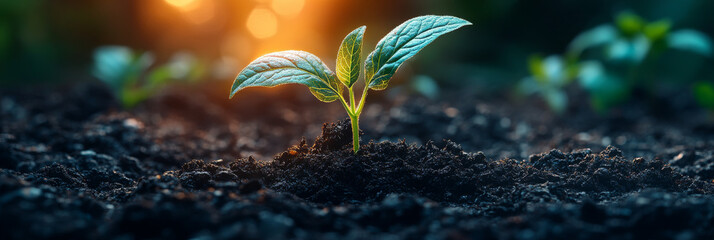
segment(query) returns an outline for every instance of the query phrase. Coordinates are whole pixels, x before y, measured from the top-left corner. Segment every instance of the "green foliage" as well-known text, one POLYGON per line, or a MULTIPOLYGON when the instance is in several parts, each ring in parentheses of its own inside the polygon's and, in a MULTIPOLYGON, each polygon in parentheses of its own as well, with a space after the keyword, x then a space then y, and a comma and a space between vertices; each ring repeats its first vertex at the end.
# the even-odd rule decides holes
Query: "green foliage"
POLYGON ((518 87, 519 91, 527 95, 534 94, 538 94, 542 96, 552 110, 558 113, 564 112, 567 106, 568 99, 563 87, 570 83, 573 78, 572 66, 569 66, 564 59, 559 56, 551 56, 544 58, 537 55, 529 57, 528 65, 532 76, 523 79, 518 87))
POLYGON ((654 22, 653 22, 646 25, 643 30, 643 33, 650 41, 655 42, 664 39, 669 32, 671 28, 671 22, 667 20, 662 20, 654 22))
POLYGON ((642 18, 635 14, 630 12, 624 12, 615 17, 615 21, 616 25, 621 32, 626 36, 631 37, 639 33, 644 27, 646 23, 642 18))
POLYGON ((10 46, 12 36, 9 24, 8 24, 4 22, 0 21, 0 62, 5 59, 5 57, 8 53, 10 46))
POLYGON ((599 112, 603 112, 609 109, 609 107, 623 102, 627 97, 630 90, 629 87, 624 80, 617 76, 607 72, 600 62, 596 61, 586 61, 579 64, 577 77, 579 85, 590 93, 591 104, 594 109, 599 112))
POLYGON ((440 90, 439 86, 436 81, 436 80, 429 76, 425 75, 416 75, 410 82, 410 89, 417 93, 426 97, 430 99, 435 99, 439 97, 440 90))
POLYGON ((180 53, 175 55, 168 63, 152 68, 154 61, 154 56, 150 53, 138 53, 126 47, 120 46, 105 46, 96 49, 94 53, 94 60, 93 75, 109 86, 123 107, 130 108, 154 95, 155 93, 173 81, 182 81, 191 82, 196 81, 205 73, 205 66, 188 53, 180 53))
POLYGON ((272 87, 284 84, 302 84, 307 86, 319 101, 330 102, 339 100, 347 112, 352 122, 353 138, 353 149, 356 154, 359 149, 359 129, 358 120, 364 106, 368 90, 382 90, 386 88, 389 81, 400 65, 416 54, 427 45, 443 34, 450 32, 471 23, 465 20, 450 16, 436 16, 431 15, 417 17, 409 20, 395 28, 380 41, 375 49, 367 58, 365 65, 365 85, 358 104, 352 87, 359 77, 363 37, 365 30, 364 26, 358 28, 346 36, 338 50, 336 74, 331 71, 319 58, 309 53, 300 51, 286 51, 273 53, 262 56, 252 62, 239 73, 234 82, 230 91, 229 98, 233 97, 237 92, 247 87, 272 87), (348 88, 348 96, 342 95, 342 84, 348 88))
POLYGON ((440 36, 466 25, 472 24, 465 20, 459 18, 447 16, 421 16, 409 20, 395 28, 382 39, 378 43, 375 49, 367 58, 365 65, 367 83, 370 89, 377 90, 382 90, 386 88, 389 81, 401 64, 416 54, 423 48, 440 36))
POLYGON ((260 57, 251 63, 244 69, 240 73, 235 80, 231 89, 230 99, 239 91, 247 87, 253 87, 257 86, 266 87, 272 87, 284 84, 294 83, 307 85, 315 97, 324 102, 332 102, 339 98, 341 88, 335 75, 319 58, 310 53, 302 51, 284 51, 280 52, 272 53, 260 57))
POLYGON ((667 36, 667 43, 671 48, 694 52, 695 53, 707 56, 712 56, 712 46, 711 42, 708 37, 698 31, 686 29, 674 32, 667 36))
POLYGON ((676 49, 688 51, 705 56, 711 56, 711 41, 702 33, 689 29, 673 31, 671 22, 665 19, 652 22, 648 22, 631 12, 624 12, 617 16, 613 25, 605 24, 586 31, 576 36, 569 46, 564 59, 555 55, 545 59, 538 57, 529 58, 528 64, 531 76, 523 79, 518 88, 520 92, 527 94, 540 93, 554 112, 562 113, 567 105, 567 97, 564 93, 563 88, 574 82, 590 94, 591 104, 596 111, 603 112, 616 105, 627 100, 632 90, 640 88, 650 93, 655 83, 646 73, 657 70, 647 68, 652 62, 656 61, 661 53, 668 49, 676 49), (598 52, 592 50, 601 50, 600 54, 593 54, 598 52))
POLYGON ((699 82, 694 85, 694 95, 696 99, 701 106, 713 111, 714 111, 714 85, 710 82, 699 82))
POLYGON ((339 49, 337 59, 336 67, 338 80, 339 79, 346 87, 351 88, 354 83, 358 80, 360 72, 360 68, 363 37, 366 27, 363 26, 356 29, 347 36, 343 41, 339 49))

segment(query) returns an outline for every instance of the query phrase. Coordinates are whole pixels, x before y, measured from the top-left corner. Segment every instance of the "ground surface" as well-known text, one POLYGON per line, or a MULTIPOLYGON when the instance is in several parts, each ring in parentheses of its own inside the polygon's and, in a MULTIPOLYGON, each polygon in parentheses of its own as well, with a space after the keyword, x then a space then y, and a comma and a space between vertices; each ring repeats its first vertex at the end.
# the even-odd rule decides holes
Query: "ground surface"
POLYGON ((350 130, 339 104, 320 104, 299 87, 280 88, 272 92, 248 91, 232 101, 205 88, 174 89, 129 111, 120 109, 103 86, 83 85, 26 90, 0 89, 0 239, 64 238, 69 239, 129 239, 133 238, 200 239, 376 239, 428 238, 433 239, 660 239, 714 239, 714 126, 706 114, 687 101, 669 100, 664 104, 638 99, 604 117, 592 113, 585 102, 575 102, 563 116, 550 115, 537 100, 514 104, 499 98, 477 98, 456 91, 440 101, 411 97, 393 100, 375 97, 362 115, 363 149, 356 155, 351 153, 350 130))

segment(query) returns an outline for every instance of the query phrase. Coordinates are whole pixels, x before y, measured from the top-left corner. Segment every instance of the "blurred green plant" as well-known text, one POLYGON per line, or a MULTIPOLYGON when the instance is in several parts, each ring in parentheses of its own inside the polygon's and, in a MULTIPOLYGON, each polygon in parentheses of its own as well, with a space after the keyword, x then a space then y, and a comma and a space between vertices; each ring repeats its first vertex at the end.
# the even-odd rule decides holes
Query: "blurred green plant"
MULTIPOLYGON (((530 76, 523 79, 518 88, 519 93, 527 94, 540 94, 554 112, 561 113, 567 108, 568 100, 564 90, 570 83, 576 83, 590 94, 591 104, 596 111, 603 112, 618 104, 627 100, 635 88, 653 94, 657 79, 648 75, 658 69, 651 68, 652 63, 658 60, 663 52, 672 49, 688 51, 707 57, 712 56, 712 45, 710 39, 698 31, 687 29, 673 31, 671 22, 667 19, 649 22, 630 12, 623 12, 616 16, 614 23, 601 25, 580 34, 571 42, 565 55, 545 58, 534 56, 529 59, 530 76)), ((694 88, 700 103, 705 90, 700 84, 694 88)))
POLYGON ((534 55, 529 58, 528 65, 531 76, 524 78, 518 86, 518 91, 527 95, 536 94, 541 95, 552 110, 559 113, 563 112, 567 106, 568 98, 563 88, 572 82, 578 70, 571 65, 567 64, 562 57, 554 55, 546 57, 545 58, 539 55, 534 55))
POLYGON ((340 101, 350 117, 353 136, 353 153, 357 153, 359 149, 359 118, 364 106, 368 90, 385 90, 391 78, 402 64, 440 36, 467 25, 472 25, 468 21, 456 17, 427 15, 410 19, 398 26, 379 41, 374 51, 369 54, 365 62, 365 85, 358 103, 355 98, 353 87, 359 78, 361 70, 361 58, 363 38, 366 26, 359 27, 347 35, 341 44, 337 55, 336 73, 332 72, 318 57, 310 53, 302 51, 286 51, 271 53, 260 57, 252 62, 238 74, 231 88, 229 98, 233 97, 237 92, 247 87, 272 87, 284 84, 302 84, 308 86, 313 95, 320 101, 327 102, 340 101), (343 86, 347 88, 349 98, 343 94, 343 86))
POLYGON ((31 82, 40 79, 58 79, 57 74, 58 65, 63 62, 58 62, 58 43, 54 42, 48 24, 43 24, 46 16, 42 11, 45 0, 28 0, 24 1, 0 1, 0 72, 4 73, 0 81, 0 86, 31 82))
POLYGON ((155 60, 153 54, 149 52, 139 53, 127 47, 121 46, 104 46, 96 49, 94 53, 94 60, 93 75, 103 82, 108 85, 121 105, 126 108, 130 108, 154 95, 159 91, 173 82, 184 82, 188 83, 198 81, 203 75, 205 71, 205 65, 190 54, 181 52, 176 54, 165 64, 153 67, 155 60))
POLYGON ((714 112, 714 84, 710 82, 697 82, 693 87, 694 95, 697 101, 701 106, 706 108, 714 112))
POLYGON ((440 94, 440 88, 436 80, 431 77, 427 75, 417 75, 412 78, 408 87, 410 90, 421 95, 430 99, 434 100, 438 98, 440 94))

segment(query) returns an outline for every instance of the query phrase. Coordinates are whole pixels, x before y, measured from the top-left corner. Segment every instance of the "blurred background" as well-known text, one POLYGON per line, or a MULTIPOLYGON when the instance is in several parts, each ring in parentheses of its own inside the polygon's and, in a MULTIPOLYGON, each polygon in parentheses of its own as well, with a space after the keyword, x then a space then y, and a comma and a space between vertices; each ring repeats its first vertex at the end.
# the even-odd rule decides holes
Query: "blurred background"
MULTIPOLYGON (((371 51, 382 36, 407 19, 424 14, 453 15, 472 21, 474 26, 462 29, 439 39, 399 71, 393 83, 405 85, 417 82, 416 91, 432 97, 439 96, 432 90, 467 89, 479 94, 513 93, 526 76, 539 75, 533 68, 532 56, 565 55, 574 39, 581 34, 603 24, 619 24, 617 18, 624 12, 633 13, 645 23, 663 20, 668 23, 667 29, 696 29, 700 36, 714 36, 714 16, 710 12, 714 7, 714 0, 634 0, 630 1, 598 0, 341 0, 124 0, 105 1, 84 0, 0 0, 0 86, 7 87, 35 84, 61 84, 78 81, 96 81, 96 51, 100 46, 115 45, 124 46, 138 53, 150 52, 154 63, 170 62, 176 53, 188 53, 206 69, 200 78, 226 93, 236 74, 253 59, 270 52, 293 49, 312 52, 333 68, 338 46, 345 35, 361 25, 367 25, 364 55, 371 51)), ((661 55, 654 66, 645 71, 659 70, 655 77, 666 76, 687 91, 696 83, 714 81, 714 67, 704 39, 699 39, 700 54, 677 53, 661 55), (663 69, 659 65, 676 66, 663 69)))

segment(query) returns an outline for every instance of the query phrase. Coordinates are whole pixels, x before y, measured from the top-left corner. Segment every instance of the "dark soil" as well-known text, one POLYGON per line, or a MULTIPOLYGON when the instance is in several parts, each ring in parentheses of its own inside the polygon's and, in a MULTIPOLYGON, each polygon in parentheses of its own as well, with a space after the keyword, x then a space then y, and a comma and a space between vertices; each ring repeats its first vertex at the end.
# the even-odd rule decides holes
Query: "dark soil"
POLYGON ((34 90, 0 89, 0 239, 189 239, 627 239, 714 239, 714 127, 705 114, 686 101, 646 109, 638 100, 605 116, 594 115, 583 102, 575 102, 564 116, 549 115, 540 102, 530 101, 519 106, 498 98, 461 101, 472 96, 432 101, 418 98, 392 99, 380 104, 379 96, 365 109, 361 152, 351 153, 351 130, 346 120, 334 122, 343 116, 339 104, 321 104, 300 89, 282 88, 279 100, 265 92, 249 91, 232 103, 207 88, 174 89, 131 110, 121 110, 104 87, 85 85, 34 90))

